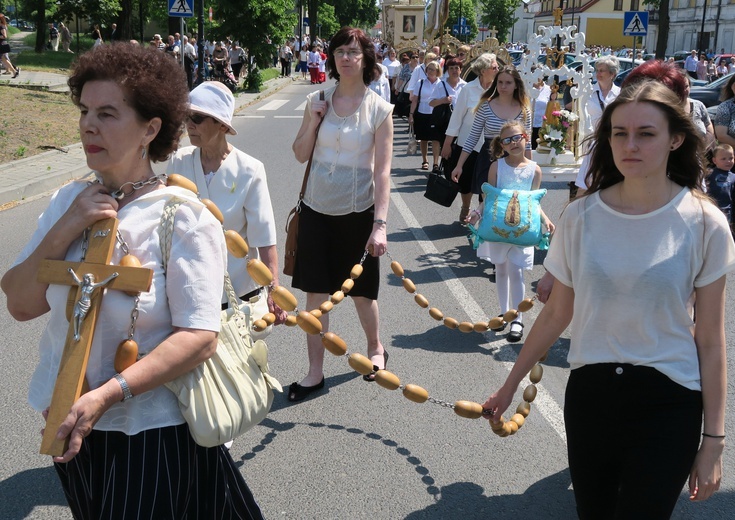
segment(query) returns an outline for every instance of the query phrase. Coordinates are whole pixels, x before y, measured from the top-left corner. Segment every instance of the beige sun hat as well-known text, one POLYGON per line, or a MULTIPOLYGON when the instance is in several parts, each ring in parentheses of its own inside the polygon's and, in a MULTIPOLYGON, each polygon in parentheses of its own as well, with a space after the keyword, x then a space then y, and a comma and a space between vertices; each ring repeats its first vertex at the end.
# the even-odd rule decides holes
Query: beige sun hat
POLYGON ((228 127, 228 133, 232 135, 237 135, 237 131, 232 127, 232 119, 234 114, 235 102, 234 97, 228 88, 218 81, 206 81, 198 86, 190 92, 189 99, 190 111, 200 113, 212 117, 228 127))

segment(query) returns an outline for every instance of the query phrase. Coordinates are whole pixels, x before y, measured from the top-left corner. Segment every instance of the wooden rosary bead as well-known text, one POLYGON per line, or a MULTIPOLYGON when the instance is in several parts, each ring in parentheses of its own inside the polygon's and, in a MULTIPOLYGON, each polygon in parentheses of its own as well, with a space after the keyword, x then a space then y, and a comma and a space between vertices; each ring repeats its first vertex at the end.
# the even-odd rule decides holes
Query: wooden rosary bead
POLYGON ((511 421, 515 423, 516 424, 518 428, 520 428, 524 425, 525 421, 525 416, 519 413, 516 413, 511 417, 511 421))
POLYGON ((120 343, 117 348, 114 360, 114 368, 117 373, 120 373, 135 363, 138 355, 138 345, 134 340, 129 339, 120 343))
POLYGON ((476 332, 481 333, 485 332, 489 330, 489 326, 487 322, 478 322, 473 325, 473 330, 476 332))
POLYGON ((284 323, 286 326, 291 327, 298 325, 297 318, 297 317, 293 315, 288 315, 284 323))
POLYGON ((263 319, 258 319, 253 322, 253 329, 257 332, 261 332, 267 329, 268 325, 268 323, 263 319))
POLYGON ((451 329, 457 329, 459 325, 459 323, 456 319, 449 317, 448 317, 443 320, 444 325, 447 327, 451 329))
POLYGON ((464 333, 468 333, 473 331, 474 330, 474 326, 472 323, 468 322, 460 322, 458 326, 459 330, 464 333))
POLYGON ((519 429, 519 425, 515 422, 512 420, 510 420, 505 423, 504 430, 509 429, 510 431, 510 435, 511 435, 515 434, 518 430, 519 429))
POLYGON ((354 280, 350 279, 346 279, 343 283, 341 287, 341 289, 342 293, 347 294, 348 294, 350 290, 354 287, 354 280))
POLYGON ((345 297, 345 293, 341 291, 337 291, 330 296, 330 301, 335 305, 340 303, 344 298, 345 297))
POLYGON ((353 279, 357 279, 362 274, 363 270, 363 266, 359 264, 355 264, 351 270, 350 273, 350 278, 353 279))
POLYGON ((295 310, 297 306, 297 300, 292 293, 282 286, 278 286, 271 289, 270 294, 274 302, 282 309, 288 312, 295 310))
POLYGON ((198 195, 198 190, 195 183, 183 176, 178 174, 168 174, 167 177, 167 186, 174 186, 183 188, 188 190, 198 195))
POLYGON ((428 391, 421 387, 417 385, 411 384, 406 384, 403 390, 403 395, 408 399, 419 404, 427 401, 429 396, 428 391))
POLYGON ((408 278, 404 278, 402 282, 405 290, 410 293, 414 293, 416 291, 416 287, 414 283, 408 278))
MULTIPOLYGON (((121 259, 119 265, 119 266, 140 268, 141 264, 139 259, 133 255, 129 254, 125 254, 121 259)), ((134 296, 139 293, 136 291, 124 291, 129 296, 134 296)))
POLYGON ((520 414, 525 417, 526 417, 530 414, 531 408, 531 407, 530 403, 524 401, 519 404, 516 410, 516 413, 520 414))
POLYGON ((221 224, 224 224, 224 217, 222 213, 219 209, 214 202, 209 199, 201 199, 201 201, 214 216, 221 224))
POLYGON ((454 410, 456 414, 462 417, 472 419, 476 419, 481 417, 483 412, 482 406, 478 403, 473 402, 469 401, 456 401, 454 404, 454 410))
POLYGON ((504 322, 503 318, 498 316, 493 318, 489 320, 488 325, 490 329, 498 329, 504 326, 504 322))
POLYGON ((489 420, 491 429, 496 433, 503 430, 504 425, 505 421, 504 417, 501 416, 499 420, 497 421, 490 421, 489 420))
POLYGON ((324 314, 328 313, 329 312, 333 309, 334 305, 331 301, 325 301, 319 306, 319 310, 324 314))
POLYGON ((356 371, 362 375, 367 375, 372 373, 373 369, 373 365, 371 360, 361 354, 357 353, 352 353, 348 358, 348 362, 351 367, 356 371))
POLYGON ((376 383, 381 386, 389 390, 397 390, 400 386, 400 379, 394 374, 386 370, 378 370, 374 377, 376 383))
POLYGON ((314 309, 308 312, 318 319, 322 317, 322 313, 320 309, 314 309))
POLYGON ((276 320, 276 318, 275 314, 268 312, 262 316, 262 318, 269 326, 274 324, 276 320))
POLYGON ((246 265, 246 269, 251 278, 260 286, 267 286, 271 284, 273 280, 273 275, 265 264, 260 260, 256 258, 250 258, 246 265))
POLYGON ((540 382, 543 376, 543 368, 540 364, 536 364, 530 372, 529 378, 532 383, 536 384, 540 382))
POLYGON ((340 337, 335 334, 331 332, 326 332, 322 337, 322 343, 327 350, 332 354, 336 356, 340 356, 345 355, 347 351, 347 347, 345 342, 340 337))
POLYGON ((390 265, 391 269, 396 276, 399 277, 403 277, 404 275, 404 271, 401 265, 401 264, 396 261, 392 261, 390 265))
POLYGON ((235 231, 231 230, 224 231, 227 249, 231 254, 237 258, 243 258, 249 253, 249 247, 241 235, 235 231))
POLYGON ((320 321, 315 316, 310 313, 306 311, 300 311, 297 316, 297 323, 306 333, 311 335, 320 333, 322 330, 322 325, 320 321))
POLYGON ((505 322, 511 322, 518 318, 519 312, 514 309, 512 309, 503 314, 503 318, 505 322))
POLYGON ((434 319, 438 321, 442 321, 444 317, 442 312, 439 309, 435 308, 431 308, 429 311, 430 316, 434 319))
MULTIPOLYGON (((515 433, 511 424, 516 424, 511 422, 513 421, 505 421, 503 425, 502 436, 504 437, 512 434, 515 433)), ((517 430, 517 424, 516 426, 516 432, 517 430)))
POLYGON ((414 296, 415 303, 416 302, 420 307, 424 308, 428 308, 429 304, 428 300, 422 295, 418 293, 414 296))
POLYGON ((518 307, 518 311, 522 312, 526 312, 530 311, 534 304, 533 305, 533 300, 527 298, 523 300, 519 303, 518 307))
POLYGON ((523 396, 524 401, 528 402, 529 403, 533 402, 537 394, 537 389, 535 385, 531 384, 526 387, 524 391, 523 396))

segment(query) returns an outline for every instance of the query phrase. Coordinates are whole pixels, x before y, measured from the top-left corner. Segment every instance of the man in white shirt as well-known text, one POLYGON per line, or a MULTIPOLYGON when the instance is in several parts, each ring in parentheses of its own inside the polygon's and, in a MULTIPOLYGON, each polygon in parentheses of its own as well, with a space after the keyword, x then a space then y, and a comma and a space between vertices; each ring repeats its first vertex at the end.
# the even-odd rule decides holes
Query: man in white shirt
POLYGON ((697 52, 696 50, 692 50, 690 55, 686 58, 685 62, 684 67, 687 72, 693 79, 697 79, 697 69, 698 63, 697 52))

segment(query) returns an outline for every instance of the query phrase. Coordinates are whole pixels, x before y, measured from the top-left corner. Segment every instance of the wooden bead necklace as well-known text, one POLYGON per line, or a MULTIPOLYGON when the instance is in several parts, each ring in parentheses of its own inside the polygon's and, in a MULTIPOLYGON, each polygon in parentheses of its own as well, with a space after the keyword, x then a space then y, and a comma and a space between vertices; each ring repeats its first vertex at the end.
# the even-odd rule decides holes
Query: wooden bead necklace
MULTIPOLYGON (((350 367, 361 375, 373 374, 373 361, 359 353, 350 353, 344 340, 332 332, 323 332, 319 318, 330 311, 341 302, 354 286, 355 281, 363 272, 363 264, 370 251, 366 250, 358 263, 354 265, 341 287, 317 308, 310 311, 299 311, 297 298, 283 286, 272 287, 270 293, 273 300, 282 310, 295 313, 288 316, 284 325, 291 327, 298 325, 307 334, 320 336, 325 349, 336 356, 345 356, 350 367)), ((417 403, 429 402, 452 409, 459 416, 472 419, 493 415, 493 411, 484 409, 480 403, 461 400, 453 403, 432 397, 425 388, 412 384, 401 384, 399 377, 383 368, 374 373, 376 384, 389 390, 401 389, 405 398, 417 403)), ((496 422, 490 421, 491 428, 498 436, 505 437, 515 434, 525 422, 537 393, 537 386, 543 375, 543 367, 539 364, 546 359, 546 353, 530 372, 530 384, 524 389, 523 400, 518 406, 514 415, 508 420, 501 416, 496 422)), ((518 317, 518 310, 513 309, 487 322, 459 322, 453 318, 445 318, 439 309, 430 308, 429 315, 451 329, 458 329, 463 332, 485 332, 493 328, 498 328, 518 317)), ((405 277, 403 267, 386 252, 391 262, 391 271, 400 278, 405 289, 414 296, 416 303, 423 308, 429 308, 428 300, 416 291, 416 286, 410 279, 405 277)), ((249 259, 246 265, 247 272, 259 286, 272 285, 272 275, 266 266, 259 259, 249 259)), ((223 229, 228 250, 235 257, 242 258, 248 255, 248 245, 238 232, 223 229)), ((178 174, 168 175, 167 185, 185 188, 198 195, 198 191, 194 183, 178 174)), ((261 331, 274 323, 276 318, 274 314, 269 312, 253 323, 253 330, 261 331)), ((220 222, 224 222, 223 215, 210 199, 199 199, 209 209, 220 222)), ((518 309, 524 313, 533 307, 534 298, 521 301, 518 309)))

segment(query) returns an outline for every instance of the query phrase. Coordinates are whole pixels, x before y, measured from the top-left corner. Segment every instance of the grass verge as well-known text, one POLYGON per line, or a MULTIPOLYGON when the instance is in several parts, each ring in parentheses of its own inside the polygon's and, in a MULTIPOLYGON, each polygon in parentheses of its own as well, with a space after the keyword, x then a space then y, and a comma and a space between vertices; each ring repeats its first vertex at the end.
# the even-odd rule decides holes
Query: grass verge
POLYGON ((62 147, 79 142, 78 117, 79 112, 66 93, 33 91, 11 87, 0 87, 0 106, 8 107, 4 116, 0 116, 0 164, 46 152, 45 146, 62 147))
MULTIPOLYGON (((23 45, 31 48, 31 50, 23 50, 13 59, 13 63, 29 70, 43 71, 50 72, 67 71, 76 56, 77 48, 76 34, 72 34, 72 43, 70 48, 75 54, 69 53, 65 53, 59 45, 59 52, 47 51, 37 53, 33 50, 35 43, 36 33, 30 33, 23 38, 23 45)), ((90 49, 94 43, 90 36, 86 35, 80 35, 79 50, 82 53, 90 49)))

